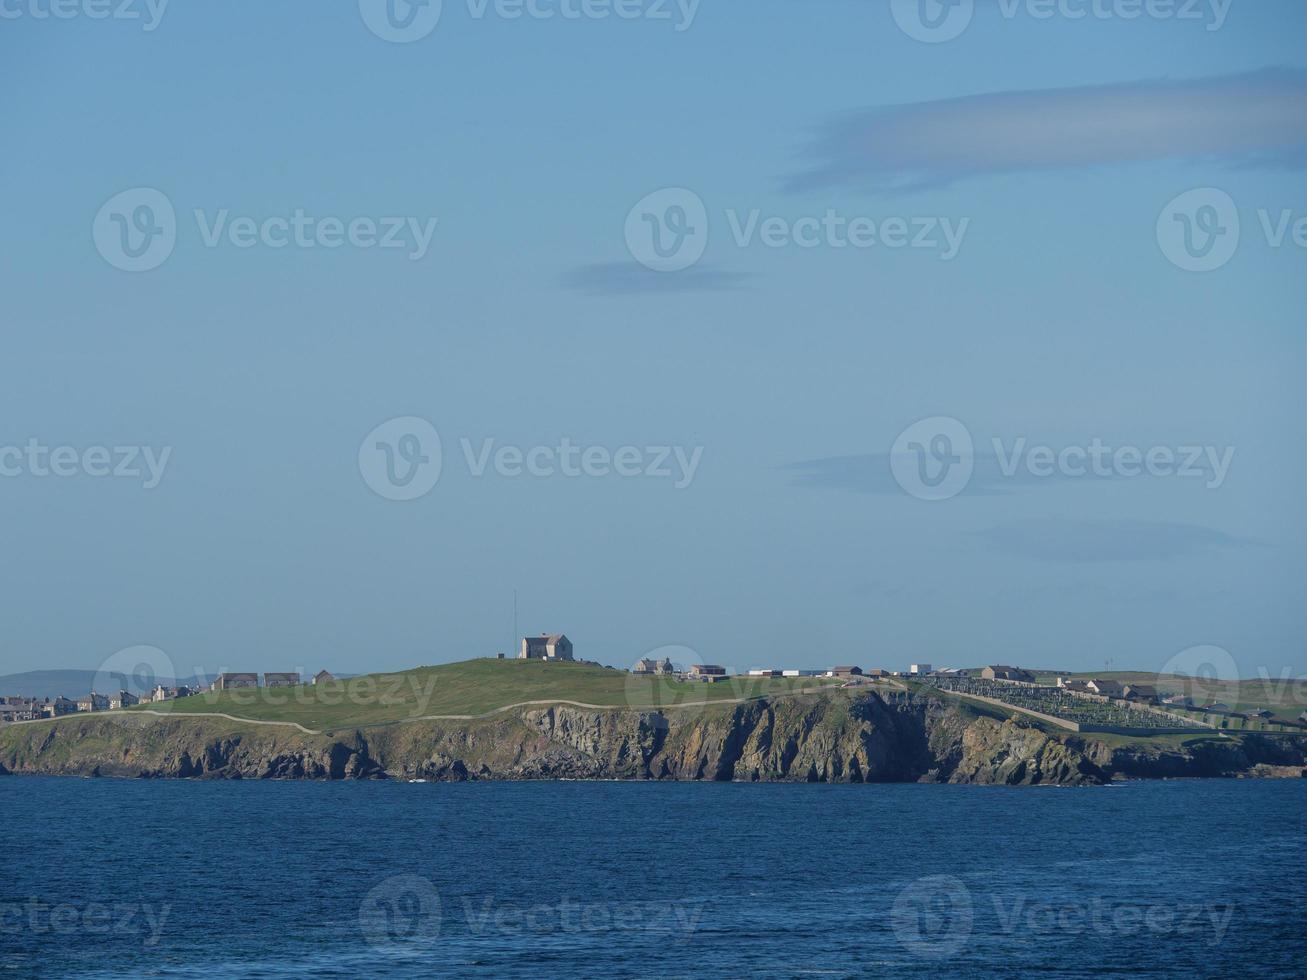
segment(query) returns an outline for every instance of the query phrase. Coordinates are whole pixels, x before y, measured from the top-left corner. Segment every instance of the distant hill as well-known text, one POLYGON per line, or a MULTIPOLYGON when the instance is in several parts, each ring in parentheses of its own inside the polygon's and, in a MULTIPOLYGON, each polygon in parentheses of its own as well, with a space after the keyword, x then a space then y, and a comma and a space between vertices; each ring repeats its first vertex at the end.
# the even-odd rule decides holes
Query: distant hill
MULTIPOLYGON (((88 694, 95 681, 97 671, 90 670, 39 670, 0 676, 0 696, 10 696, 19 695, 42 698, 63 696, 75 699, 88 694)), ((117 684, 113 691, 125 689, 137 694, 144 693, 142 683, 136 679, 117 675, 117 684)), ((191 686, 208 684, 212 678, 189 678, 180 682, 191 686)), ((172 678, 158 678, 154 681, 169 686, 177 686, 177 680, 172 678)), ((97 693, 112 693, 107 689, 97 693)))

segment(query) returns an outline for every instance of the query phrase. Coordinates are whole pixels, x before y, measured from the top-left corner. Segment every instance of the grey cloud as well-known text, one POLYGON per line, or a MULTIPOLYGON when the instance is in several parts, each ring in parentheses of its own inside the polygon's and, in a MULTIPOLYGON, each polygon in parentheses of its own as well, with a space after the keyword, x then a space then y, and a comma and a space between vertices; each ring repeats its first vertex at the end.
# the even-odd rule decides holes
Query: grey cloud
POLYGON ((850 184, 878 191, 927 188, 987 174, 1064 170, 1097 165, 1164 159, 1215 160, 1233 167, 1301 167, 1307 164, 1307 71, 1279 68, 1190 80, 1147 80, 1116 84, 1004 92, 857 110, 839 116, 820 126, 808 153, 812 165, 785 181, 789 191, 850 184))

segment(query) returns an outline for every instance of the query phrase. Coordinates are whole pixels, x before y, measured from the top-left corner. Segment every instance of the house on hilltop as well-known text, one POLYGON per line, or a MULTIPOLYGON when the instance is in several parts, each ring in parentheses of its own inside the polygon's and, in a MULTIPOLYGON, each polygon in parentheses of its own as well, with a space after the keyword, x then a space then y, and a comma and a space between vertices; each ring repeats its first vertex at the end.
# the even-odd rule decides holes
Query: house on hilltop
POLYGON ((1159 699, 1158 693, 1155 687, 1151 685, 1135 684, 1126 684, 1123 690, 1123 695, 1127 700, 1151 703, 1157 703, 1159 699))
POLYGON ((670 659, 666 658, 659 660, 652 658, 640 658, 632 668, 632 673, 644 675, 654 674, 659 675, 670 675, 674 673, 675 669, 670 659))
POLYGON ((983 668, 981 672, 981 678, 987 680, 1015 681, 1025 683, 1034 683, 1037 677, 1031 672, 1020 668, 1003 665, 991 665, 983 668))
POLYGON ((264 680, 264 686, 268 688, 299 686, 301 682, 301 675, 297 672, 271 673, 265 672, 263 676, 264 680))
POLYGON ((96 712, 109 710, 109 697, 92 692, 87 696, 76 701, 77 711, 82 712, 96 712))
POLYGON ((255 688, 259 686, 258 673, 221 673, 214 681, 212 687, 216 691, 239 688, 255 688))
POLYGON ((316 674, 313 679, 313 684, 327 683, 335 680, 334 676, 328 671, 324 669, 316 674))
POLYGON ((542 634, 538 636, 529 636, 522 639, 518 659, 530 659, 570 661, 574 660, 572 644, 564 634, 542 634))
POLYGON ((1105 697, 1116 698, 1125 698, 1125 687, 1117 680, 1095 678, 1086 682, 1086 688, 1091 692, 1105 697))
POLYGON ((706 665, 699 664, 690 666, 688 675, 691 679, 711 682, 726 677, 726 669, 718 665, 706 665))

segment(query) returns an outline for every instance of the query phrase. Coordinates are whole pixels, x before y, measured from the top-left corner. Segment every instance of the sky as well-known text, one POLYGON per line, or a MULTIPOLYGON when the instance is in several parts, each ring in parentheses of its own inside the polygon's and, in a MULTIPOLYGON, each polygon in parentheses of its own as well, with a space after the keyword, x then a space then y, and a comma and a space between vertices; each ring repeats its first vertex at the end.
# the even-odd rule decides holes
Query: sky
POLYGON ((518 633, 566 632, 582 657, 621 666, 666 648, 729 667, 1012 663, 1075 670, 1212 663, 1247 676, 1307 675, 1302 455, 1307 245, 1307 8, 1294 0, 898 1, 579 0, 307 3, 0 0, 2 227, 0 231, 0 501, 4 538, 0 672, 100 666, 128 647, 156 647, 180 676, 220 670, 390 671, 512 650, 518 633))

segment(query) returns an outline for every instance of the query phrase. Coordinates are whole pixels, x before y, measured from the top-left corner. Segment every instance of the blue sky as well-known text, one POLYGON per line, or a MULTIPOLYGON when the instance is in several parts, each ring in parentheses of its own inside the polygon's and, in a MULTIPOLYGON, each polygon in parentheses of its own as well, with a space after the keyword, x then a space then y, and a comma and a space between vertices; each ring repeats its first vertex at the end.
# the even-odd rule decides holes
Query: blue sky
POLYGON ((152 31, 140 20, 41 17, 48 0, 9 0, 0 31, 9 94, 2 105, 4 385, 0 387, 0 447, 74 447, 79 460, 70 476, 41 475, 14 454, 0 484, 5 540, 0 671, 96 666, 125 646, 154 644, 180 668, 383 670, 489 654, 512 643, 514 588, 522 631, 567 631, 581 656, 621 665, 673 643, 728 666, 1014 662, 1067 668, 1160 667, 1196 644, 1225 648, 1243 674, 1307 673, 1303 634, 1304 246, 1292 229, 1307 212, 1307 61, 1300 48, 1307 11, 1289 0, 1193 5, 1194 17, 1120 16, 1128 2, 1079 19, 1010 0, 981 1, 959 36, 933 44, 907 35, 886 2, 701 2, 689 24, 673 4, 632 19, 506 17, 449 0, 428 36, 393 44, 370 30, 357 4, 169 3, 152 31), (1140 449, 1233 451, 1222 475, 1154 475, 1004 472, 1015 446, 1089 447, 1140 449), (971 479, 948 499, 919 499, 894 476, 895 442, 914 422, 955 419, 976 446, 971 479), (414 500, 376 491, 365 437, 390 419, 425 419, 440 436, 440 479, 414 500), (236 245, 230 222, 294 217, 402 221, 407 248, 236 245), (155 269, 124 272, 102 250, 135 210, 107 202, 139 187, 162 193, 177 215, 173 248, 155 269), (650 271, 625 230, 668 201, 702 202, 702 256, 684 270, 650 271), (1239 221, 1238 249, 1206 272, 1176 265, 1171 201, 1201 187, 1227 195, 1189 218, 1239 221), (609 454, 630 446, 640 474, 534 475, 491 463, 477 476, 477 454, 563 444, 609 454), (90 446, 171 449, 160 479, 94 476, 83 455, 90 446), (793 240, 829 213, 890 236, 865 247, 793 240), (661 446, 699 457, 691 479, 658 475, 661 446), (894 218, 928 244, 894 246, 894 218), (680 194, 648 212, 636 203, 668 187, 680 194), (409 229, 437 221, 423 255, 409 229), (942 227, 965 231, 946 259, 942 227))

